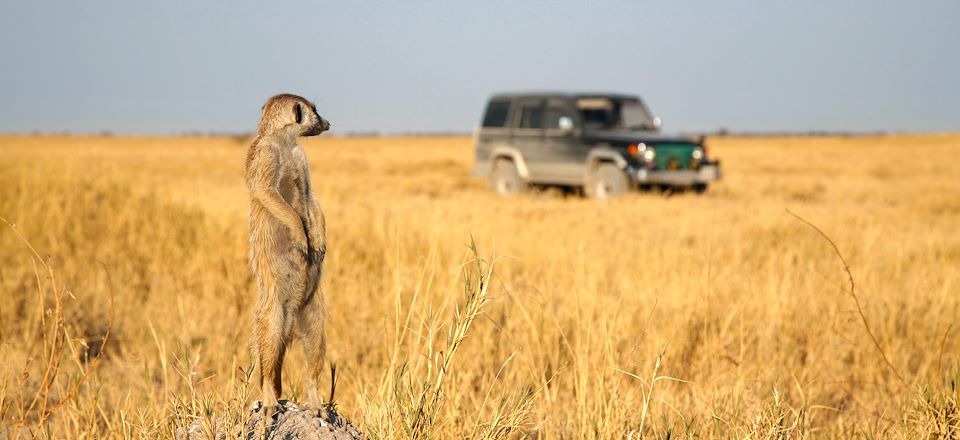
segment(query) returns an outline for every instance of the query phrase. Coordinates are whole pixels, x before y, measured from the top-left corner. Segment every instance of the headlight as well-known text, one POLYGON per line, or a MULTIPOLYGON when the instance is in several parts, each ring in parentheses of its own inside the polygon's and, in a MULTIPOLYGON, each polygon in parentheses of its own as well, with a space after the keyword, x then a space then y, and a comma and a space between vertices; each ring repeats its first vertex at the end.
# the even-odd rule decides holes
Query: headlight
POLYGON ((653 148, 647 147, 642 152, 642 156, 644 160, 648 162, 652 162, 654 160, 655 156, 655 152, 653 148))
POLYGON ((700 160, 703 158, 704 154, 702 149, 698 148, 697 148, 693 150, 692 154, 692 158, 695 160, 700 160))

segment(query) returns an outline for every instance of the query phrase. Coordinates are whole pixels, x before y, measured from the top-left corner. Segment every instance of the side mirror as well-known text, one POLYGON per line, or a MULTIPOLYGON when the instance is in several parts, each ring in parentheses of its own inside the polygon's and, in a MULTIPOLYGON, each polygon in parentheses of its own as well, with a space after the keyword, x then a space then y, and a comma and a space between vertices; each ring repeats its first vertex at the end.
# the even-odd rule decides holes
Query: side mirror
POLYGON ((657 117, 654 117, 653 120, 653 125, 655 129, 659 129, 660 128, 662 123, 661 118, 657 117))
POLYGON ((571 118, 567 116, 561 116, 558 121, 558 125, 559 129, 563 130, 563 131, 568 133, 573 131, 574 126, 573 122, 571 118))

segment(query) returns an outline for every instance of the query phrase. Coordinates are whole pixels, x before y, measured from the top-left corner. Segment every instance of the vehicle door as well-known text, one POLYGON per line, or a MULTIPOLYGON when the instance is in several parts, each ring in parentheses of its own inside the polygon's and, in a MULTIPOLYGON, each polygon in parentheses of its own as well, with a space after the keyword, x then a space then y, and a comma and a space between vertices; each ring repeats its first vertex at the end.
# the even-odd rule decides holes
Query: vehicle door
POLYGON ((581 144, 579 134, 579 119, 573 103, 567 99, 553 98, 545 101, 544 146, 546 151, 544 165, 545 179, 557 184, 581 184, 584 171, 587 150, 581 144))
POLYGON ((546 159, 545 154, 543 133, 544 105, 544 100, 540 98, 521 98, 515 101, 515 110, 513 114, 513 120, 511 136, 511 144, 521 153, 530 175, 530 180, 540 181, 544 175, 543 163, 546 159))

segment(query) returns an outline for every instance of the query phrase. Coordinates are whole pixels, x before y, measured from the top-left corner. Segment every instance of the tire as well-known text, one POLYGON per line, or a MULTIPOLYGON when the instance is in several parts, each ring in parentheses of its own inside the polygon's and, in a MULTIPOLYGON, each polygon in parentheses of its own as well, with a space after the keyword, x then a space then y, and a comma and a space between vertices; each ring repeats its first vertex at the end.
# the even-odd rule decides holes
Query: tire
POLYGON ((527 186, 521 177, 513 161, 506 159, 498 159, 495 163, 491 175, 490 180, 493 190, 502 196, 508 197, 516 195, 524 191, 527 186))
POLYGON ((708 184, 704 183, 700 183, 692 185, 692 190, 697 194, 701 194, 705 193, 708 187, 708 184))
POLYGON ((611 163, 601 163, 590 174, 585 190, 588 195, 592 198, 599 199, 604 199, 617 196, 627 192, 630 188, 630 183, 627 175, 615 165, 611 163))

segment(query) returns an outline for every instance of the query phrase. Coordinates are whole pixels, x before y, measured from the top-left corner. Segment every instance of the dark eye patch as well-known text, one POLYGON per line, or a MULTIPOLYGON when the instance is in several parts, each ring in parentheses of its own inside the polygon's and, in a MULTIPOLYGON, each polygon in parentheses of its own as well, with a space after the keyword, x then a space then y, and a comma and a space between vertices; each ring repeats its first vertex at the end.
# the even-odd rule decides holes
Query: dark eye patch
POLYGON ((303 112, 300 104, 298 102, 294 107, 295 116, 295 120, 297 124, 298 124, 302 123, 303 117, 303 112))

